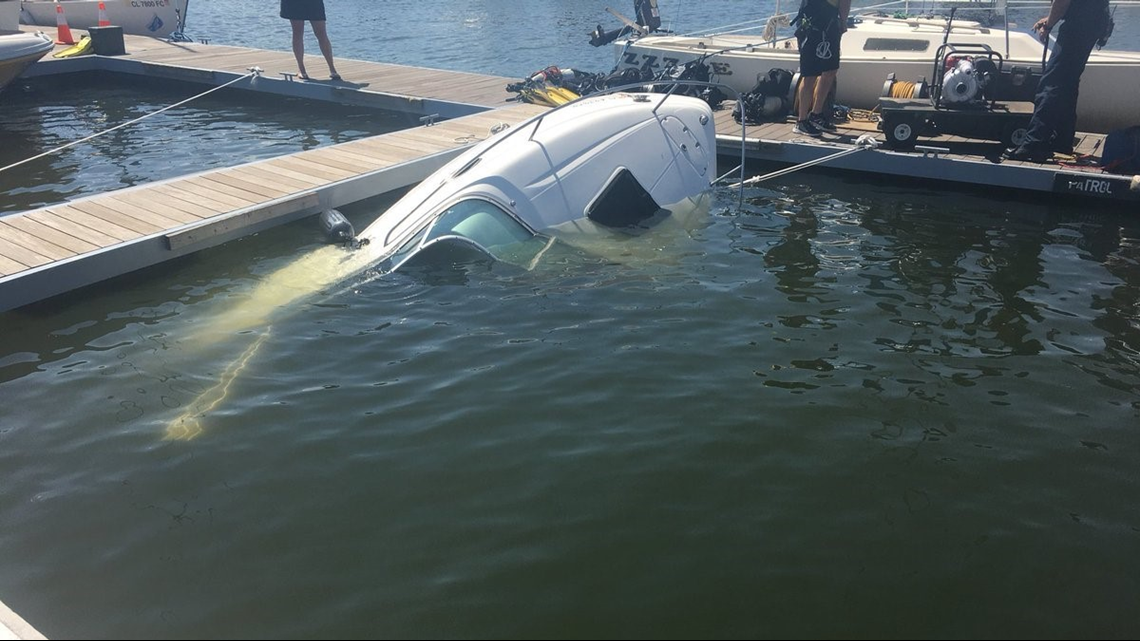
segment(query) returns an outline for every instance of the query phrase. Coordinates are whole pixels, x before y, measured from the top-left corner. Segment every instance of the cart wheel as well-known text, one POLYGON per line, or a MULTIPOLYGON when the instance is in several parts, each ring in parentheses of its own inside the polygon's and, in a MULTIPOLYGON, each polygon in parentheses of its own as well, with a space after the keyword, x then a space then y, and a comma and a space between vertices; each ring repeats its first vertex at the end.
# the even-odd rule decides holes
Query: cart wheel
POLYGON ((891 119, 886 120, 882 123, 886 140, 889 146, 896 149, 911 149, 915 147, 918 135, 917 124, 913 119, 891 119))
POLYGON ((1002 141, 1006 146, 1017 147, 1021 146, 1026 141, 1028 130, 1028 125, 1007 125, 1004 129, 1002 135, 1002 141))

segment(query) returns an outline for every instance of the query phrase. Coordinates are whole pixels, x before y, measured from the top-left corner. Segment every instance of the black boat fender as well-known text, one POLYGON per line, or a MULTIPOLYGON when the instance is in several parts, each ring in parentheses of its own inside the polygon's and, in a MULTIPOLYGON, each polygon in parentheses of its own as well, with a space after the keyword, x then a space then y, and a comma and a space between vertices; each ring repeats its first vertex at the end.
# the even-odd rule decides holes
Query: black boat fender
POLYGON ((355 249, 367 243, 367 239, 362 241, 357 239, 353 225, 342 213, 335 209, 330 209, 322 212, 319 217, 319 222, 327 241, 331 243, 339 243, 355 249))

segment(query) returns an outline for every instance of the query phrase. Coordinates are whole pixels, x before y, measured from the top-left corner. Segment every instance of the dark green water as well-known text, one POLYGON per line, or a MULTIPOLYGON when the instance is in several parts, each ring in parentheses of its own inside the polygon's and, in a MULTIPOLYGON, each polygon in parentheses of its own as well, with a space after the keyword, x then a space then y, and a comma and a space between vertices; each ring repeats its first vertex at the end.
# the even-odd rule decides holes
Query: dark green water
POLYGON ((336 104, 325 104, 237 90, 221 90, 158 114, 162 109, 207 91, 209 87, 155 79, 140 80, 127 75, 104 73, 84 73, 17 81, 0 96, 0 125, 4 134, 0 150, 1 168, 147 116, 141 122, 0 173, 0 214, 26 210, 140 184, 265 159, 393 131, 420 124, 410 116, 336 104))
MULTIPOLYGON (((1119 215, 802 175, 751 193, 742 210, 727 192, 700 230, 658 241, 654 251, 616 241, 605 258, 561 247, 533 272, 486 266, 351 284, 284 312, 193 441, 164 440, 164 428, 256 340, 251 334, 199 351, 186 338, 314 240, 310 225, 295 225, 207 252, 179 264, 1 318, 5 358, 0 359, 3 586, 5 600, 51 636, 199 637, 1131 637, 1137 632, 1138 478, 1140 227, 1119 215)), ((384 208, 380 201, 352 211, 359 221, 384 208)))
MULTIPOLYGON (((602 243, 594 253, 558 246, 531 272, 486 264, 347 283, 275 314, 265 340, 248 332, 202 348, 194 334, 248 297, 260 279, 316 246, 316 226, 303 221, 0 318, 0 598, 52 638, 1023 638, 1136 638, 1140 580, 1140 225, 1124 206, 1109 207, 800 173, 745 193, 721 192, 707 220, 690 234, 602 243), (167 440, 166 428, 245 360, 193 440, 167 440)), ((388 37, 357 41, 329 18, 335 45, 354 58, 380 47, 389 61, 514 75, 571 58, 601 8, 538 1, 521 21, 517 3, 473 3, 462 20, 430 3, 398 3, 362 16, 388 37)), ((371 118, 327 112, 291 124, 289 110, 253 106, 214 123, 227 131, 195 153, 245 159, 370 132, 371 118)), ((43 182, 69 194, 146 177, 148 166, 131 166, 125 147, 111 147, 71 160, 81 172, 56 170, 43 182)), ((279 19, 222 20, 230 0, 192 7, 191 21, 223 43, 282 36, 279 19)), ((345 209, 360 226, 384 210, 384 198, 345 209)), ((159 154, 161 175, 190 153, 159 154)), ((47 200, 28 180, 20 198, 47 200)), ((130 112, 129 96, 102 112, 130 112)))

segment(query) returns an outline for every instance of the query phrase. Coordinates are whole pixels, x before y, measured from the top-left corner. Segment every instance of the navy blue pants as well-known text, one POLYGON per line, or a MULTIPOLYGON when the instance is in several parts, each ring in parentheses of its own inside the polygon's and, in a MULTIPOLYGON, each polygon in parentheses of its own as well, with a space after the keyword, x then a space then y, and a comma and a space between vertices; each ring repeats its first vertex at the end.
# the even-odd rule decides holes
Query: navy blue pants
POLYGON ((1076 110, 1079 93, 1079 81, 1095 43, 1103 34, 1106 24, 1105 0, 1073 0, 1060 27, 1052 52, 1038 86, 1033 114, 1024 146, 1034 149, 1070 151, 1076 130, 1076 110))

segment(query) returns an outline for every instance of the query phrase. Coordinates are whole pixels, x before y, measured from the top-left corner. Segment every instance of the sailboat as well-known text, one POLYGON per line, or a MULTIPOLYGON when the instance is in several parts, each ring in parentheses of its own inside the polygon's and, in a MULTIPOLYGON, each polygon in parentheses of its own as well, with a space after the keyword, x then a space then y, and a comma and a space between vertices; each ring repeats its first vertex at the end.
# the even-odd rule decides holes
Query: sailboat
MULTIPOLYGON (((909 6, 902 2, 886 2, 861 11, 853 8, 847 30, 842 39, 842 60, 834 102, 859 109, 875 109, 890 74, 906 82, 933 81, 935 53, 944 42, 985 46, 1001 55, 1005 69, 1021 68, 1026 84, 1026 99, 1031 100, 1042 67, 1043 45, 1032 34, 1006 22, 997 26, 934 15, 916 16, 885 13, 909 6)), ((651 33, 640 37, 636 32, 614 43, 618 68, 632 67, 658 71, 670 65, 701 59, 712 68, 716 80, 741 92, 749 92, 772 69, 798 70, 800 64, 796 38, 779 30, 795 14, 781 13, 778 5, 776 14, 765 20, 737 24, 700 34, 651 33)), ((1081 130, 1102 133, 1138 124, 1138 107, 1140 103, 1140 52, 1104 49, 1093 50, 1081 79, 1078 119, 1081 130)))

